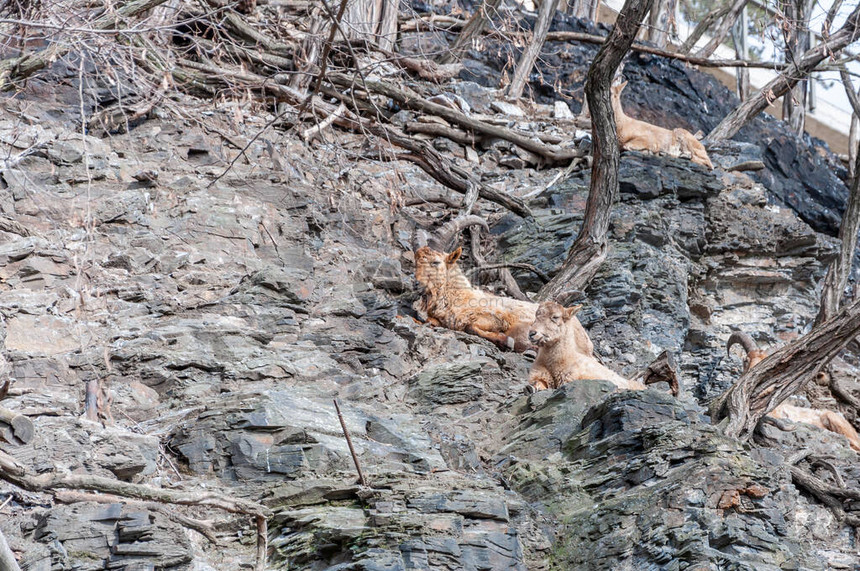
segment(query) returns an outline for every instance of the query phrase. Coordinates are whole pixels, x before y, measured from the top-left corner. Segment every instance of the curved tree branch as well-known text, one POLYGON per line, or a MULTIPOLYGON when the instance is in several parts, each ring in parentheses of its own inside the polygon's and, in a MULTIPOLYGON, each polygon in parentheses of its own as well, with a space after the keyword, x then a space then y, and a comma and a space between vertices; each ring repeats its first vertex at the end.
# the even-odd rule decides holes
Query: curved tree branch
POLYGON ((791 395, 799 391, 850 342, 860 333, 860 300, 843 309, 833 317, 802 337, 784 346, 767 357, 747 372, 725 393, 715 400, 711 407, 711 419, 714 424, 726 420, 726 435, 747 439, 752 435, 757 424, 762 418, 791 395))
POLYGON ((851 13, 842 27, 826 41, 808 50, 779 75, 768 83, 755 95, 746 100, 721 121, 719 125, 708 135, 705 144, 733 137, 744 125, 767 107, 769 103, 781 97, 796 85, 798 81, 806 77, 821 62, 837 53, 860 37, 860 4, 851 13))

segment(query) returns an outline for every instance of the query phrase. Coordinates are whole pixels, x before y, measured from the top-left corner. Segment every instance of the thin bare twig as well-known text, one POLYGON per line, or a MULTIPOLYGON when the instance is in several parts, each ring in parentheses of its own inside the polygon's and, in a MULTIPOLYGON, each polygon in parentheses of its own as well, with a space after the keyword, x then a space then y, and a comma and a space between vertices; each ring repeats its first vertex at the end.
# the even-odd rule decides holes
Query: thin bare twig
POLYGON ((362 472, 358 458, 354 449, 351 437, 338 403, 337 399, 333 399, 333 401, 348 447, 358 474, 360 482, 362 486, 368 486, 366 479, 362 472))

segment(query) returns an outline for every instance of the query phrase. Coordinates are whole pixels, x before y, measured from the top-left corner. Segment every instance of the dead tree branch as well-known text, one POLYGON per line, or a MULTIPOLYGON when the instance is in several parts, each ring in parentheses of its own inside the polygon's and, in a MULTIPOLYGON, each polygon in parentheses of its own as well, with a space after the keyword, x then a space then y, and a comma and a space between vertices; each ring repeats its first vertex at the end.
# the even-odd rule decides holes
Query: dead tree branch
POLYGON ((353 77, 339 73, 330 73, 327 78, 334 84, 347 88, 359 87, 390 98, 404 107, 437 116, 473 132, 509 141, 546 159, 549 163, 567 162, 583 154, 577 149, 561 149, 548 146, 526 134, 489 124, 473 118, 451 108, 429 101, 407 88, 400 88, 387 82, 367 80, 357 85, 353 77))
POLYGON ((522 95, 525 85, 543 46, 546 40, 550 25, 556 12, 559 0, 542 0, 532 38, 527 43, 516 66, 513 78, 508 89, 508 96, 513 99, 519 99, 522 95))
POLYGON ((825 41, 808 50, 779 75, 768 83, 755 95, 747 99, 726 117, 721 122, 706 138, 706 143, 731 138, 749 121, 766 108, 769 103, 784 95, 823 61, 855 41, 860 35, 860 4, 851 12, 842 28, 825 41))
MULTIPOLYGON (((851 185, 849 196, 840 226, 838 237, 841 243, 839 254, 829 264, 823 284, 820 307, 814 323, 814 327, 831 318, 836 312, 841 304, 844 291, 847 284, 853 263, 854 254, 857 244, 857 236, 860 229, 860 176, 855 175, 851 185)), ((855 173, 860 172, 860 152, 855 158, 855 173)))
POLYGON ((352 458, 358 475, 360 484, 367 488, 368 484, 361 468, 359 460, 354 448, 349 430, 348 429, 344 418, 341 412, 337 399, 333 399, 333 401, 340 424, 352 458))
MULTIPOLYGON (((211 507, 232 513, 255 516, 258 527, 258 558, 260 544, 267 545, 267 537, 259 534, 259 518, 265 519, 271 515, 271 511, 263 505, 251 501, 212 492, 196 492, 169 490, 144 485, 121 481, 95 475, 52 472, 37 475, 30 473, 12 457, 0 450, 0 478, 20 488, 33 492, 45 492, 59 489, 95 491, 140 500, 178 505, 194 505, 211 507)), ((256 569, 265 569, 265 559, 256 563, 256 569)))
POLYGON ((829 388, 833 396, 849 405, 859 412, 860 412, 860 399, 856 398, 850 391, 841 385, 837 378, 837 376, 831 373, 829 383, 829 388))
POLYGON ((35 429, 31 420, 25 416, 0 406, 0 439, 15 445, 30 443, 35 434, 35 429))
POLYGON ((0 570, 5 571, 21 571, 13 552, 10 548, 1 530, 0 533, 0 570))
POLYGON ((718 20, 723 17, 728 13, 730 6, 718 6, 712 9, 696 26, 693 31, 683 43, 679 50, 682 54, 689 54, 707 30, 718 20))
POLYGON ((860 497, 860 492, 853 490, 830 485, 815 476, 796 466, 791 466, 792 481, 795 485, 805 490, 831 509, 837 521, 860 528, 860 516, 846 513, 844 500, 857 501, 860 497))
MULTIPOLYGON (((24 79, 43 68, 49 65, 67 53, 73 45, 63 42, 52 43, 48 48, 41 51, 29 53, 18 57, 0 61, 0 89, 5 89, 9 83, 24 79)), ((113 10, 108 10, 105 14, 94 21, 90 27, 94 30, 106 30, 115 28, 120 21, 136 16, 165 2, 167 0, 132 0, 113 10)))
POLYGON ((750 0, 735 0, 722 19, 715 30, 709 42, 695 55, 706 58, 713 54, 728 34, 741 12, 750 0))
POLYGON ((162 513, 171 520, 183 526, 198 532, 216 545, 220 543, 215 535, 215 529, 212 521, 201 520, 188 517, 178 513, 176 509, 159 503, 138 501, 109 494, 100 494, 71 491, 56 491, 53 497, 58 501, 64 503, 90 502, 97 503, 122 503, 134 507, 162 513))

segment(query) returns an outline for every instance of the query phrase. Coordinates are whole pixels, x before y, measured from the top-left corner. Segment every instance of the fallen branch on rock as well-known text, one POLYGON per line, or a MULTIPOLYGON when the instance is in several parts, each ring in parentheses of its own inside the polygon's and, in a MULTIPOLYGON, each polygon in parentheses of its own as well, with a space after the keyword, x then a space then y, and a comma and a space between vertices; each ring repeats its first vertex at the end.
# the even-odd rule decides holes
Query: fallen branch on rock
POLYGON ((405 125, 405 129, 407 133, 417 133, 444 137, 458 144, 466 146, 474 147, 481 138, 474 135, 445 125, 434 123, 410 122, 405 125))
MULTIPOLYGON (((346 113, 335 119, 335 124, 360 133, 370 133, 389 143, 413 151, 408 154, 399 154, 398 157, 414 162, 439 182, 461 193, 467 193, 469 180, 478 186, 480 197, 498 204, 523 217, 532 217, 532 213, 521 200, 495 190, 477 181, 470 173, 455 165, 424 142, 415 140, 396 130, 362 118, 351 113, 346 113)), ((272 83, 268 78, 248 72, 219 68, 186 60, 178 60, 177 70, 181 71, 183 67, 208 73, 212 76, 246 83, 248 87, 261 90, 275 96, 293 106, 301 105, 307 98, 307 93, 276 83, 272 83)), ((310 104, 328 117, 334 113, 336 107, 315 97, 310 104)), ((350 100, 341 94, 343 103, 349 104, 350 100)), ((181 77, 173 76, 179 81, 181 77)))
POLYGON ((0 439, 14 445, 28 444, 35 435, 35 430, 32 421, 27 417, 5 408, 0 407, 0 439))
POLYGON ((185 527, 198 532, 215 545, 221 545, 215 534, 214 523, 209 520, 201 520, 188 517, 178 513, 176 509, 159 503, 138 501, 114 495, 69 491, 56 491, 53 496, 57 501, 63 503, 71 503, 88 502, 108 504, 122 503, 136 508, 160 512, 173 521, 185 527))
POLYGON ((13 552, 11 550, 1 530, 0 533, 0 570, 5 571, 21 571, 13 552))
POLYGON ((543 283, 547 283, 550 279, 548 275, 533 265, 526 263, 521 263, 509 262, 507 263, 501 263, 481 265, 478 269, 481 271, 489 271, 501 268, 516 269, 528 271, 536 275, 543 283))
POLYGON ((360 484, 365 487, 369 486, 363 473, 358 458, 353 445, 350 433, 346 425, 345 420, 341 412, 337 399, 333 399, 333 401, 340 424, 346 441, 358 475, 360 484))
POLYGON ((847 524, 856 527, 860 527, 860 516, 847 512, 844 501, 857 502, 860 498, 860 491, 844 487, 835 486, 828 484, 819 478, 795 465, 790 468, 793 483, 809 493, 829 508, 838 522, 847 524))
POLYGON ((310 142, 324 130, 332 124, 337 118, 341 116, 346 109, 342 102, 335 110, 324 119, 317 124, 303 131, 301 135, 305 143, 310 142))
POLYGON ((836 397, 852 407, 860 413, 860 399, 854 397, 852 393, 842 386, 835 375, 831 373, 830 375, 829 388, 832 394, 836 397))
POLYGON ((268 539, 266 533, 267 524, 266 519, 271 515, 271 511, 263 505, 251 501, 212 492, 194 492, 170 490, 116 480, 96 475, 52 472, 38 475, 30 473, 12 457, 0 450, 0 478, 20 488, 33 492, 47 492, 59 489, 95 491, 134 499, 167 504, 205 506, 233 513, 254 516, 257 524, 257 554, 256 569, 262 571, 265 567, 265 552, 268 539), (261 545, 263 557, 260 561, 261 545))
POLYGON ((340 73, 330 73, 327 80, 343 88, 358 88, 389 97, 404 107, 437 116, 475 133, 509 141, 544 158, 551 164, 569 161, 584 154, 578 149, 564 149, 548 146, 530 135, 483 122, 458 111, 437 103, 433 103, 407 88, 401 88, 387 82, 366 80, 361 83, 351 76, 340 73))

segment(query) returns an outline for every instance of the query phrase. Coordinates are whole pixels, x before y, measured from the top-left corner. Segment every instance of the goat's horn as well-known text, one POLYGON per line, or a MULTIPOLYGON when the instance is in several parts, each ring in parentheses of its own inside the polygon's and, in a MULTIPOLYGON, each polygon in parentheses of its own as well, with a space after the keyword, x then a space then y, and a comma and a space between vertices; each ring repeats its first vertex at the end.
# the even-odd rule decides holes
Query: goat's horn
POLYGON ((729 353, 733 345, 737 343, 741 345, 746 353, 748 354, 752 351, 758 349, 757 345, 753 339, 747 333, 741 332, 733 332, 729 338, 727 344, 727 353, 729 353))
POLYGON ((455 235, 464 229, 471 226, 478 225, 482 226, 485 230, 489 231, 488 223, 481 217, 474 215, 469 215, 456 218, 443 225, 441 229, 437 232, 437 237, 432 240, 430 247, 438 251, 448 251, 455 235))
POLYGON ((413 250, 416 251, 420 248, 428 245, 428 234, 425 230, 421 228, 417 228, 413 234, 413 238, 412 242, 413 250))

